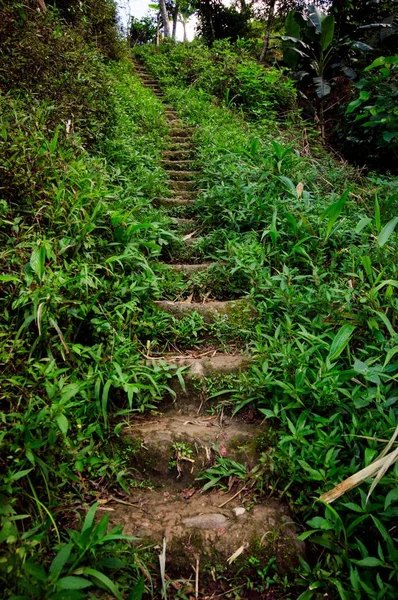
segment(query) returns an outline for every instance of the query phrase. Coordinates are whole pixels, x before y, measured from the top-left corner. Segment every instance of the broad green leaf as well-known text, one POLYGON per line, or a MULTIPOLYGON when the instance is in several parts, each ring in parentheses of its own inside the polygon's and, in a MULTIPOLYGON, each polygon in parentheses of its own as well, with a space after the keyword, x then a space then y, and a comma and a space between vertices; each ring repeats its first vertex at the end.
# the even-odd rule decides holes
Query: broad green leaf
POLYGON ((383 134, 383 138, 386 142, 390 143, 389 142, 396 137, 398 137, 398 131, 385 131, 383 134))
POLYGON ((63 545, 54 558, 50 566, 49 572, 52 580, 56 580, 61 573, 63 568, 67 562, 70 556, 74 544, 70 541, 67 545, 63 545))
POLYGON ((358 223, 355 229, 355 233, 357 234, 361 233, 364 228, 372 222, 372 219, 368 217, 363 217, 358 223))
POLYGON ((339 200, 338 200, 325 209, 321 216, 322 219, 328 219, 327 230, 327 237, 329 236, 332 230, 335 223, 342 211, 345 205, 350 189, 348 188, 342 195, 339 200))
POLYGON ((26 469, 13 474, 11 477, 12 482, 13 481, 16 481, 22 478, 28 474, 33 470, 31 467, 30 469, 26 469))
POLYGON ((385 510, 387 510, 393 502, 398 502, 398 487, 396 487, 389 491, 385 499, 384 511, 385 510))
POLYGON ((69 423, 68 420, 64 414, 60 414, 56 416, 56 422, 60 430, 63 435, 66 435, 69 427, 69 423))
POLYGON ((365 557, 365 558, 358 560, 353 560, 354 563, 359 565, 362 566, 369 567, 373 567, 384 566, 384 562, 379 559, 375 557, 365 557))
POLYGON ((339 357, 348 344, 351 337, 355 329, 355 326, 349 325, 344 325, 339 330, 334 338, 330 347, 328 358, 331 362, 339 357))
POLYGON ((78 394, 80 390, 80 386, 74 382, 63 387, 61 391, 61 400, 63 403, 67 402, 72 398, 78 394))
POLYGON ((18 277, 10 275, 0 275, 0 282, 20 282, 20 280, 18 277))
POLYGON ((318 529, 329 530, 334 528, 334 525, 328 521, 324 518, 319 516, 317 516, 306 522, 311 527, 315 529, 318 529))
POLYGON ((375 197, 374 209, 375 215, 376 229, 378 233, 380 232, 381 228, 381 221, 380 206, 379 204, 377 194, 375 197))
POLYGON ((47 579, 47 574, 43 567, 40 565, 36 563, 31 562, 27 561, 23 566, 23 571, 28 575, 29 575, 38 581, 46 581, 47 579))
POLYGON ((398 217, 394 217, 384 226, 377 238, 378 245, 381 247, 385 245, 394 231, 396 226, 398 222, 398 217))
POLYGON ((135 586, 128 597, 128 600, 141 600, 143 596, 145 589, 145 585, 144 578, 141 578, 135 586))
POLYGON ((310 21, 315 28, 317 33, 321 34, 323 20, 324 21, 327 17, 326 13, 324 13, 313 4, 311 4, 308 8, 308 12, 310 21))
POLYGON ((86 588, 92 586, 92 582, 85 578, 78 576, 67 576, 62 578, 57 581, 56 585, 58 589, 69 590, 77 590, 86 588))
POLYGON ((95 569, 89 568, 83 568, 83 574, 90 576, 96 579, 104 586, 114 595, 117 600, 123 600, 123 597, 118 588, 108 577, 99 571, 95 569))
POLYGON ((322 50, 326 50, 331 44, 333 40, 334 34, 334 29, 335 21, 333 15, 328 15, 321 21, 321 44, 322 50))
POLYGON ((94 503, 87 513, 84 521, 82 529, 82 533, 91 528, 94 522, 94 520, 96 512, 98 505, 98 503, 94 503))
POLYGON ((43 278, 45 267, 45 263, 46 253, 45 248, 42 244, 41 246, 33 250, 30 259, 30 265, 35 274, 41 279, 43 278))

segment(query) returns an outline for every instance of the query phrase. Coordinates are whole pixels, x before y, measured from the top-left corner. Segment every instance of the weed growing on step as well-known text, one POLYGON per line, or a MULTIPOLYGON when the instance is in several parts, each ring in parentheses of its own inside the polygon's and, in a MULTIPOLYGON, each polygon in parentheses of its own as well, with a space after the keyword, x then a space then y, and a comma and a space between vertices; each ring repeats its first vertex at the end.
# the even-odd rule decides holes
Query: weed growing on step
MULTIPOLYGON (((150 66, 168 82, 167 95, 188 123, 196 126, 197 160, 201 173, 198 209, 206 231, 213 229, 211 255, 232 273, 226 284, 235 294, 251 292, 258 316, 247 330, 253 362, 250 370, 241 374, 228 395, 237 412, 249 406, 272 423, 275 436, 262 458, 263 474, 257 488, 264 493, 286 498, 306 531, 301 537, 308 545, 307 562, 303 561, 295 584, 302 592, 299 600, 311 600, 325 594, 343 599, 394 599, 398 581, 398 567, 395 530, 390 525, 397 516, 398 463, 392 466, 367 501, 368 486, 362 484, 328 507, 318 501, 319 496, 378 457, 398 425, 396 384, 398 347, 397 326, 398 249, 396 227, 398 189, 396 180, 372 176, 365 178, 333 160, 320 147, 316 137, 309 131, 313 155, 293 123, 277 135, 274 120, 254 119, 218 106, 209 87, 206 92, 183 85, 173 69, 174 55, 162 54, 162 68, 155 49, 140 51, 150 66)), ((206 474, 208 484, 220 481, 221 472, 206 474)), ((180 61, 184 47, 176 49, 180 61)))

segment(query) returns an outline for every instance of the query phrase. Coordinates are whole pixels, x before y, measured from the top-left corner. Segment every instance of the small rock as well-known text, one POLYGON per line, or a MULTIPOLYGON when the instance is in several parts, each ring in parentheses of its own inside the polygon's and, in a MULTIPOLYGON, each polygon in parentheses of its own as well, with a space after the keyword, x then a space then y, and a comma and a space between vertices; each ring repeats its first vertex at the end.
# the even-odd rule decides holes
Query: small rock
POLYGON ((232 509, 236 517, 242 516, 244 513, 245 515, 246 509, 243 507, 236 507, 232 509))
POLYGON ((216 513, 209 514, 205 514, 193 517, 184 519, 183 523, 188 529, 193 527, 201 529, 218 529, 227 527, 229 523, 228 519, 222 514, 216 513))

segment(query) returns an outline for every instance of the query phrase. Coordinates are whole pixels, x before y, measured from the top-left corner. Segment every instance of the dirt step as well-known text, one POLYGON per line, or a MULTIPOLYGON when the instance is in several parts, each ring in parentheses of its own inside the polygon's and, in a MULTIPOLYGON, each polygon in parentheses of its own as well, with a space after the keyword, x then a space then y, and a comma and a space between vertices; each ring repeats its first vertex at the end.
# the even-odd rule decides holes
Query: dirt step
POLYGON ((122 438, 137 450, 133 458, 134 463, 138 464, 142 474, 157 483, 169 480, 181 480, 186 485, 192 485, 199 474, 214 463, 217 455, 221 454, 244 465, 247 473, 256 465, 266 432, 266 428, 258 424, 248 424, 223 416, 220 421, 218 415, 209 416, 193 414, 186 416, 175 410, 171 410, 157 417, 143 417, 135 419, 131 424, 122 429, 122 438))
POLYGON ((193 145, 189 140, 191 139, 188 137, 179 136, 175 136, 173 137, 169 137, 169 144, 172 145, 178 144, 178 145, 186 143, 185 144, 191 143, 189 144, 193 147, 194 147, 194 143, 193 145))
POLYGON ((178 368, 183 367, 187 367, 185 374, 186 378, 194 377, 201 378, 237 373, 248 367, 250 363, 250 359, 246 356, 242 354, 227 354, 211 350, 201 355, 200 353, 192 354, 179 354, 167 353, 164 357, 165 362, 178 368))
MULTIPOLYGON (((252 506, 244 503, 244 498, 236 498, 222 506, 232 495, 217 491, 202 494, 188 490, 165 490, 135 489, 127 500, 129 504, 111 503, 101 509, 109 511, 110 525, 122 523, 125 534, 141 538, 141 544, 155 543, 161 546, 165 537, 167 559, 166 574, 180 580, 185 577, 187 588, 180 590, 191 596, 194 592, 192 585, 195 580, 194 568, 199 565, 199 597, 204 597, 210 589, 212 578, 211 574, 217 567, 217 577, 230 578, 240 572, 252 555, 265 565, 272 556, 276 558, 278 573, 283 574, 289 572, 298 565, 300 555, 304 555, 304 543, 299 541, 289 512, 283 504, 272 499, 265 500, 252 506), (241 554, 230 565, 227 560, 239 550, 241 554)), ((250 593, 240 597, 250 598, 250 593)))
POLYGON ((240 321, 251 317, 253 313, 249 301, 244 299, 229 301, 218 301, 214 300, 203 303, 199 302, 170 301, 168 300, 154 301, 157 308, 178 318, 182 318, 187 315, 195 312, 201 315, 206 322, 212 322, 215 317, 221 316, 230 321, 240 321))
POLYGON ((190 197, 185 197, 181 195, 173 197, 161 197, 154 200, 161 205, 165 207, 186 206, 195 204, 195 199, 190 197))
POLYGON ((184 178, 188 179, 192 176, 194 177, 200 173, 200 171, 196 171, 192 170, 189 171, 177 170, 166 169, 167 173, 170 178, 171 179, 180 180, 184 180, 184 178))
POLYGON ((170 180, 170 185, 171 189, 176 190, 187 191, 191 191, 195 188, 196 182, 191 180, 170 180))
POLYGON ((173 129, 169 131, 169 136, 177 136, 188 137, 192 135, 196 128, 192 127, 185 127, 183 128, 173 128, 173 129))
POLYGON ((188 275, 194 273, 207 271, 213 263, 211 262, 204 262, 206 263, 192 264, 171 264, 169 265, 174 271, 183 272, 188 275))
POLYGON ((193 144, 188 141, 187 142, 187 138, 183 138, 181 141, 177 139, 177 141, 173 139, 169 141, 169 147, 170 151, 187 151, 194 152, 195 148, 193 144))
POLYGON ((166 171, 173 170, 186 171, 190 171, 190 167, 196 164, 194 160, 180 161, 162 160, 161 162, 166 171))
POLYGON ((178 161, 182 160, 183 161, 188 159, 191 158, 194 153, 192 147, 191 149, 181 150, 166 150, 163 154, 163 155, 166 160, 173 161, 178 161))
POLYGON ((198 227, 198 223, 197 219, 190 218, 186 218, 174 217, 172 219, 173 224, 179 229, 183 230, 185 234, 188 230, 192 230, 198 227))

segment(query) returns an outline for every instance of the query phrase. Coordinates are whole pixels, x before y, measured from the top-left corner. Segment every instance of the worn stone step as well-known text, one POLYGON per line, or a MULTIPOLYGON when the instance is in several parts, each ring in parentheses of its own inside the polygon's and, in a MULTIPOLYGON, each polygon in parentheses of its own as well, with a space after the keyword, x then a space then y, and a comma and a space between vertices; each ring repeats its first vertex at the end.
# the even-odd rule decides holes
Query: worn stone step
POLYGON ((195 165, 195 161, 193 160, 180 161, 162 160, 161 162, 166 171, 172 170, 191 171, 190 167, 195 165))
POLYGON ((195 188, 196 182, 191 180, 187 180, 183 179, 185 180, 170 180, 170 185, 172 189, 176 190, 187 191, 191 191, 195 188))
POLYGON ((187 138, 183 138, 180 142, 180 140, 174 141, 176 140, 170 140, 168 146, 170 150, 175 152, 180 151, 188 151, 192 153, 194 153, 195 149, 194 145, 191 142, 187 141, 187 138))
POLYGON ((191 148, 192 149, 180 150, 166 150, 163 154, 164 158, 167 160, 171 161, 175 161, 186 160, 192 157, 194 153, 193 149, 191 148))
POLYGON ((190 218, 186 218, 174 217, 172 219, 173 226, 174 224, 178 231, 185 234, 191 232, 196 229, 197 229, 198 225, 198 223, 197 219, 190 218))
POLYGON ((165 362, 170 365, 177 367, 187 367, 185 375, 188 378, 193 376, 198 378, 209 377, 234 373, 237 374, 242 370, 247 368, 250 363, 250 359, 246 356, 242 354, 229 354, 218 352, 215 350, 211 350, 202 354, 200 352, 191 354, 178 354, 168 353, 163 357, 165 362))
POLYGON ((170 480, 180 480, 186 485, 193 485, 199 473, 212 464, 221 446, 223 455, 246 466, 247 471, 251 470, 258 460, 259 451, 267 428, 260 424, 247 424, 230 417, 207 416, 195 414, 185 416, 173 408, 158 416, 137 418, 130 425, 123 428, 122 433, 123 440, 127 440, 136 450, 133 460, 139 467, 140 473, 158 483, 170 480))
POLYGON ((173 136, 175 137, 169 137, 169 145, 172 146, 176 145, 180 146, 182 144, 186 144, 191 146, 189 147, 195 147, 193 143, 191 142, 189 137, 177 136, 173 136))
POLYGON ((166 207, 185 206, 190 206, 195 204, 195 199, 190 197, 186 197, 180 195, 173 197, 161 197, 154 200, 162 206, 166 207))
POLYGON ((174 270, 174 271, 186 273, 188 275, 194 273, 207 271, 213 263, 211 262, 203 262, 205 263, 193 264, 185 264, 187 263, 179 264, 169 264, 170 268, 174 270))
POLYGON ((182 318, 189 314, 196 313, 200 314, 206 322, 212 322, 217 317, 223 317, 228 320, 234 322, 241 323, 242 319, 246 319, 251 317, 253 313, 250 303, 247 299, 238 299, 240 300, 222 301, 213 300, 205 302, 195 302, 173 301, 165 300, 155 301, 155 305, 158 309, 168 313, 178 318, 182 318))
POLYGON ((166 169, 168 175, 170 179, 175 180, 187 180, 191 177, 194 177, 200 173, 201 172, 192 170, 186 171, 174 169, 166 169))
MULTIPOLYGON (((167 557, 166 576, 178 579, 179 593, 187 597, 213 598, 215 576, 226 581, 240 577, 247 571, 248 559, 255 560, 262 566, 271 558, 275 558, 277 571, 281 576, 295 570, 299 563, 299 557, 305 555, 305 544, 300 541, 286 504, 270 498, 255 502, 248 497, 246 502, 243 494, 234 498, 232 493, 214 490, 204 494, 194 490, 176 486, 168 488, 133 490, 123 503, 113 501, 99 508, 99 513, 108 511, 111 527, 121 523, 125 534, 140 538, 139 545, 145 548, 155 543, 160 549, 164 543, 167 557), (240 554, 233 560, 233 555, 239 550, 240 554), (195 590, 196 578, 198 582, 196 595, 195 590)), ((266 597, 249 591, 239 591, 239 598, 266 597)))
POLYGON ((183 128, 173 128, 173 129, 169 131, 169 137, 175 136, 188 137, 192 135, 196 128, 192 127, 185 127, 183 128))

